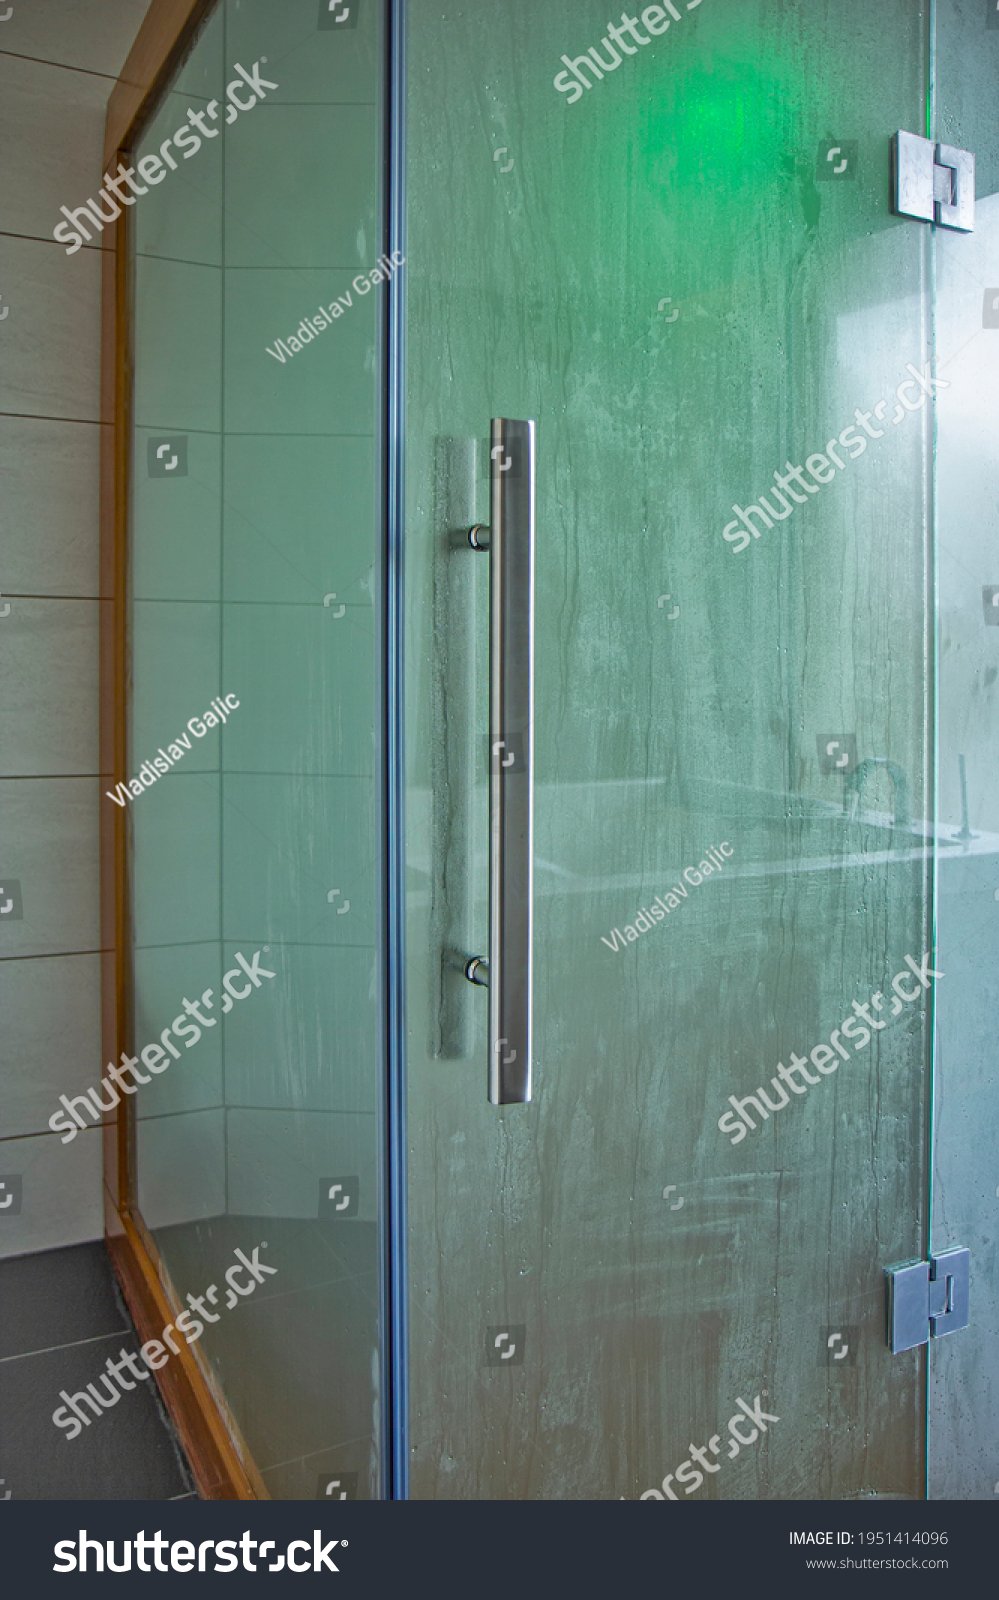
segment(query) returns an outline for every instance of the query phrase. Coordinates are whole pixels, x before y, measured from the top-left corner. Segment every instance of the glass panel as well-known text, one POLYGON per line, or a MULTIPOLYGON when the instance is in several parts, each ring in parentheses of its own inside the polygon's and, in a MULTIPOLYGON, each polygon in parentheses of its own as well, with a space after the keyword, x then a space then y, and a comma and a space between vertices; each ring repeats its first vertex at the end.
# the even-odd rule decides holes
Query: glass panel
POLYGON ((999 1278, 994 1240, 999 1200, 999 1105, 995 1069, 995 1019, 999 990, 999 765, 995 736, 996 683, 999 673, 999 563, 996 553, 996 407, 999 400, 999 136, 995 118, 995 85, 999 62, 999 12, 989 7, 936 0, 936 138, 975 153, 977 188, 973 234, 936 230, 934 244, 938 369, 949 384, 937 400, 938 772, 940 831, 951 843, 939 864, 936 965, 945 975, 936 998, 937 1068, 935 1075, 933 1249, 969 1248, 971 1255, 971 1312, 969 1329, 931 1345, 930 1495, 937 1499, 994 1499, 999 1487, 995 1391, 999 1326, 999 1278))
POLYGON ((609 35, 603 10, 588 4, 440 5, 412 0, 409 10, 407 549, 412 1491, 419 1498, 911 1498, 925 1493, 925 1352, 887 1352, 882 1269, 925 1250, 929 992, 918 979, 929 939, 928 599, 929 593, 928 229, 889 214, 889 140, 896 129, 925 129, 926 17, 907 0, 653 6, 609 35), (485 558, 451 548, 450 531, 488 515, 484 441, 495 416, 538 420, 535 1102, 500 1110, 486 1104, 485 995, 461 979, 457 957, 486 953, 485 558))
POLYGON ((130 774, 141 774, 127 800, 133 840, 135 967, 134 1042, 151 1074, 136 1098, 139 1203, 181 1304, 192 1298, 197 1345, 272 1498, 371 1497, 381 1494, 379 1375, 379 1024, 375 605, 379 487, 380 294, 374 277, 380 239, 381 7, 369 3, 340 26, 311 0, 267 0, 229 0, 214 11, 138 147, 151 186, 134 211, 136 357, 133 467, 130 774), (260 1265, 257 1278, 239 1264, 239 1252, 260 1265))

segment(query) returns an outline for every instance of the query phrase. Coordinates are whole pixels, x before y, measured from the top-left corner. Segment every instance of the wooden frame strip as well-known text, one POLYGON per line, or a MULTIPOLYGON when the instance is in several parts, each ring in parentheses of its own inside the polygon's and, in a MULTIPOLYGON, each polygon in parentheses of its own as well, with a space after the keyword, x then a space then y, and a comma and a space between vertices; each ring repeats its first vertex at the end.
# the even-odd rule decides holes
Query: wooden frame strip
MULTIPOLYGON (((132 332, 134 310, 129 257, 130 207, 102 235, 100 610, 100 805, 102 1017, 103 1060, 117 1061, 133 1042, 132 934, 128 884, 129 809, 102 805, 103 791, 127 776, 129 505, 133 379, 132 332)), ((203 1353, 187 1346, 154 1376, 192 1468, 202 1499, 265 1499, 270 1497, 203 1353)), ((134 1112, 130 1097, 103 1124, 106 1244, 142 1343, 158 1337, 176 1316, 169 1276, 137 1208, 134 1112)), ((217 0, 153 0, 109 100, 106 115, 103 170, 115 171, 119 160, 126 161, 144 118, 217 0)))
POLYGON ((106 168, 117 150, 131 141, 135 129, 143 119, 147 103, 158 95, 161 86, 169 77, 190 43, 191 37, 216 4, 218 0, 152 0, 121 73, 109 97, 105 124, 104 163, 106 168))

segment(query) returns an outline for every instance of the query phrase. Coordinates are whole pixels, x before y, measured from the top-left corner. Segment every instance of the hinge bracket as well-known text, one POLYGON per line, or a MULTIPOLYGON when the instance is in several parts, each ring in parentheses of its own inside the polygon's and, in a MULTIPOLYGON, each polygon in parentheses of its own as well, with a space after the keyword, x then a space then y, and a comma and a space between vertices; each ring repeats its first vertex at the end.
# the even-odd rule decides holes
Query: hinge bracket
POLYGON ((927 1261, 914 1262, 886 1269, 886 1280, 889 1348, 896 1353, 927 1344, 930 1338, 940 1337, 967 1328, 969 1321, 970 1251, 958 1248, 933 1256, 927 1261))
POLYGON ((970 232, 974 230, 975 158, 973 153, 899 130, 892 139, 893 209, 896 214, 933 222, 956 230, 970 232))

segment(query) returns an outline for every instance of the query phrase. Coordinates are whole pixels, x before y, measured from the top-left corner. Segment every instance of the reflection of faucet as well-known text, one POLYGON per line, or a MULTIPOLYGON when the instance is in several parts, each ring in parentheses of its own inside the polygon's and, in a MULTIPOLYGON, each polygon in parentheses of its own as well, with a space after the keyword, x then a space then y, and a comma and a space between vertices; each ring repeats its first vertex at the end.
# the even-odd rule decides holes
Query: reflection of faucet
POLYGON ((962 802, 962 829, 954 835, 955 839, 960 840, 966 847, 968 843, 978 837, 970 831, 969 824, 967 790, 966 768, 965 755, 959 754, 959 766, 962 802))
POLYGON ((844 814, 852 812, 850 798, 852 793, 856 793, 856 810, 859 816, 865 783, 872 769, 883 766, 892 779, 893 789, 893 811, 892 828, 900 830, 908 829, 910 825, 909 785, 906 775, 901 767, 887 758, 872 758, 859 762, 847 777, 844 786, 844 814))

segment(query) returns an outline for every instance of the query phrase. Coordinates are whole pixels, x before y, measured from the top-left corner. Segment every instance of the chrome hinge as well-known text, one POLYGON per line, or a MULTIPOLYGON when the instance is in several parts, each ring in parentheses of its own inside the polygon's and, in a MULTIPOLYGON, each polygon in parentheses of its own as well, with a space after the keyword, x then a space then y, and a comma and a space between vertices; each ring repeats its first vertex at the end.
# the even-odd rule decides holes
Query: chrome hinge
POLYGON ((970 1251, 958 1248, 945 1252, 930 1259, 886 1269, 886 1277, 889 1347, 894 1354, 926 1344, 929 1340, 967 1328, 969 1320, 970 1251))
POLYGON ((899 130, 892 139, 893 209, 896 214, 917 218, 962 231, 974 231, 975 157, 973 153, 899 130))

